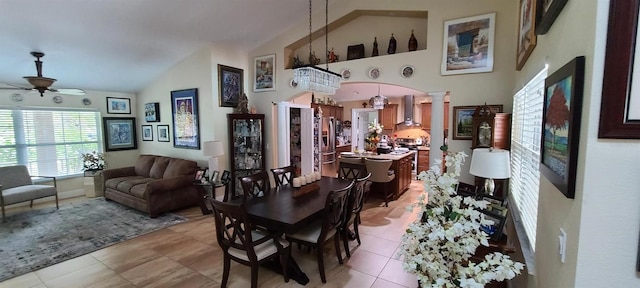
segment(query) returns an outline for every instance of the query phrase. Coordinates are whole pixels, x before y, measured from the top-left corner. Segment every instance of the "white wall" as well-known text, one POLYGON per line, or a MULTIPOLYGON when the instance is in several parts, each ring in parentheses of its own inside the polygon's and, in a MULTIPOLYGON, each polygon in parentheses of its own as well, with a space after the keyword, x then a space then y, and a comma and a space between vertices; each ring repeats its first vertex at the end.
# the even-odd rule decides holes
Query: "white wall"
MULTIPOLYGON (((328 66, 333 71, 340 71, 344 68, 350 68, 352 77, 346 82, 371 82, 366 73, 372 66, 381 67, 381 75, 376 82, 400 85, 427 92, 432 91, 450 91, 451 106, 476 105, 487 103, 503 104, 506 112, 511 112, 514 77, 517 12, 517 2, 508 0, 492 1, 487 0, 477 1, 453 0, 444 5, 441 1, 433 0, 428 1, 420 0, 397 1, 393 2, 381 0, 351 0, 329 7, 329 22, 358 9, 383 10, 428 10, 427 36, 418 36, 418 41, 426 44, 425 50, 333 63, 328 66), (444 21, 483 14, 496 11, 496 33, 494 71, 490 73, 483 73, 448 76, 440 76, 440 66, 442 55, 444 21), (402 66, 410 64, 415 67, 414 77, 404 79, 399 72, 402 66)), ((308 24, 301 23, 290 30, 269 42, 250 52, 250 57, 276 53, 276 91, 249 94, 250 103, 256 103, 259 113, 266 113, 266 123, 274 123, 270 106, 272 101, 286 100, 300 93, 299 89, 290 88, 288 84, 293 75, 292 69, 284 69, 284 47, 308 34, 308 24)), ((470 141, 451 141, 449 145, 451 150, 464 150, 470 155, 470 141)), ((319 9, 312 18, 314 27, 324 26, 324 9, 319 9)), ((386 50, 388 38, 378 39, 382 55, 386 50)), ((333 43, 329 34, 330 46, 348 46, 354 43, 333 43)), ((465 171, 462 180, 466 182, 472 181, 472 177, 465 171)), ((272 133, 267 133, 267 143, 274 143, 272 133)), ((398 27, 398 34, 408 33, 406 27, 398 27)), ((267 160, 268 168, 274 162, 270 156, 267 160)), ((399 41, 398 46, 403 47, 407 44, 399 41)), ((366 47, 372 44, 365 42, 366 47)))
POLYGON ((545 178, 541 176, 536 247, 536 281, 533 287, 640 287, 640 280, 634 268, 638 250, 638 229, 640 225, 639 194, 640 178, 637 174, 637 165, 640 161, 640 145, 639 141, 602 139, 597 138, 602 86, 602 80, 609 0, 585 0, 580 1, 569 1, 547 34, 538 38, 538 43, 522 71, 516 74, 516 91, 540 70, 547 61, 550 75, 575 57, 582 55, 586 56, 586 65, 577 178, 575 199, 568 199, 545 178), (562 263, 557 252, 559 228, 564 228, 568 235, 566 263, 562 263))

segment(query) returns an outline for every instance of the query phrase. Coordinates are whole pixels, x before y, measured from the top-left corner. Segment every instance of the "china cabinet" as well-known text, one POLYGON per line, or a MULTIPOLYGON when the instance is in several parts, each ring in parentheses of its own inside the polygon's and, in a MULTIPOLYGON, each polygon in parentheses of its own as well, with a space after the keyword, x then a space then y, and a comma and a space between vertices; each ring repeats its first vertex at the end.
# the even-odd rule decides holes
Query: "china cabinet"
POLYGON ((230 150, 229 155, 229 159, 231 175, 231 186, 237 195, 242 193, 242 188, 238 177, 250 175, 265 169, 265 156, 264 137, 265 137, 264 124, 265 114, 227 114, 229 134, 229 144, 230 150))
POLYGON ((478 106, 472 116, 472 141, 471 148, 473 149, 482 147, 487 148, 491 147, 496 148, 510 150, 510 132, 511 114, 503 113, 494 113, 488 105, 478 106))

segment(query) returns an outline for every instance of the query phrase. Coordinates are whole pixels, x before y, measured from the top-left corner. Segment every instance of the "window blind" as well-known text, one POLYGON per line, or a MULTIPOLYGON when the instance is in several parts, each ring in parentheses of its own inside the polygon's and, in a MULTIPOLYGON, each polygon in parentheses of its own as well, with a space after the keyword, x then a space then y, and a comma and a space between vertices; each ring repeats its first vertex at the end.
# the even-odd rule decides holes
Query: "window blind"
POLYGON ((21 164, 26 165, 32 175, 61 176, 77 174, 81 173, 83 165, 81 154, 94 151, 102 152, 99 121, 101 113, 93 111, 69 110, 24 110, 0 109, 0 165, 4 166, 21 164))
POLYGON ((515 206, 516 218, 523 226, 532 251, 535 249, 539 184, 539 172, 540 144, 542 132, 542 120, 544 93, 544 81, 547 75, 547 68, 544 68, 518 92, 514 96, 512 120, 511 164, 510 193, 513 200, 511 204, 515 206))

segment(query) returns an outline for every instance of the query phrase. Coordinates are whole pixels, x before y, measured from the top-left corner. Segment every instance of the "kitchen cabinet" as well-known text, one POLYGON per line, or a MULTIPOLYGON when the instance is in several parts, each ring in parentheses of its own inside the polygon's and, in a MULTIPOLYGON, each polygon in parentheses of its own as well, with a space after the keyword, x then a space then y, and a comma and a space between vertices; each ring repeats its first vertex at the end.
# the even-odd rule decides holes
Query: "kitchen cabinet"
POLYGON ((324 118, 325 117, 333 117, 337 120, 342 121, 344 111, 343 107, 336 106, 323 104, 312 103, 310 108, 314 108, 314 110, 319 107, 322 109, 324 118))
POLYGON ((264 139, 265 135, 264 122, 265 114, 227 114, 228 121, 229 141, 229 145, 230 149, 229 158, 231 177, 231 186, 235 193, 239 193, 242 189, 238 176, 239 177, 250 175, 265 169, 265 152, 264 139))
POLYGON ((417 153, 418 153, 417 166, 417 173, 419 174, 420 172, 429 170, 429 160, 430 150, 418 150, 417 153))
POLYGON ((383 124, 383 130, 394 130, 395 125, 398 121, 397 120, 397 116, 398 104, 388 104, 384 106, 384 109, 380 110, 379 111, 379 121, 382 126, 383 124))
MULTIPOLYGON (((433 103, 422 103, 421 106, 422 116, 422 120, 421 125, 422 123, 422 129, 429 130, 431 130, 432 105, 432 104, 433 103)), ((444 102, 444 130, 448 129, 449 125, 449 102, 444 102)))

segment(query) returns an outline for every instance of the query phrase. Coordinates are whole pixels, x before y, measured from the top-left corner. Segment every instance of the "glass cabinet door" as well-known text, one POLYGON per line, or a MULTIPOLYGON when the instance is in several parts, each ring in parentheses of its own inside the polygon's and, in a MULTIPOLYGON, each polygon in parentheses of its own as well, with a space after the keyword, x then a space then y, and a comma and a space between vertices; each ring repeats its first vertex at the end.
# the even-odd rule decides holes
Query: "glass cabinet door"
POLYGON ((237 178, 253 174, 261 170, 265 169, 264 147, 263 139, 264 133, 263 128, 264 114, 229 114, 230 137, 232 153, 230 164, 232 175, 232 181, 234 184, 236 194, 242 193, 242 187, 237 178))

